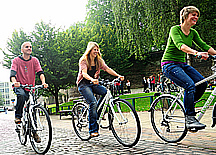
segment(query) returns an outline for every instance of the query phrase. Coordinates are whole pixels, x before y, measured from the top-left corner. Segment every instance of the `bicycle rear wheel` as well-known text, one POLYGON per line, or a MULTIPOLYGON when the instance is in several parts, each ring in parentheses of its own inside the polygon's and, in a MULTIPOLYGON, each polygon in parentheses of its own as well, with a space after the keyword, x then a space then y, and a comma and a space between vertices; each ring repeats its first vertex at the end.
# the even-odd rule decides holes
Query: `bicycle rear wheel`
POLYGON ((22 145, 25 145, 27 141, 27 128, 28 130, 27 125, 27 121, 28 123, 27 118, 27 117, 26 113, 27 115, 26 111, 23 111, 23 117, 21 119, 21 123, 20 124, 16 124, 16 130, 18 134, 19 140, 22 145))
POLYGON ((51 121, 47 111, 43 107, 39 106, 35 106, 37 107, 33 107, 32 113, 31 124, 31 132, 29 136, 31 144, 36 153, 40 154, 44 154, 47 153, 50 147, 52 139, 52 130, 51 121), (38 142, 35 138, 36 134, 37 135, 40 137, 41 141, 42 142, 38 142))
POLYGON ((129 147, 131 147, 137 144, 140 138, 141 131, 140 122, 139 118, 135 110, 130 103, 125 100, 121 99, 118 99, 113 102, 114 110, 115 112, 111 114, 113 115, 111 127, 112 132, 114 136, 117 140, 120 143, 124 146, 129 147))
POLYGON ((80 139, 84 141, 88 141, 91 138, 89 132, 89 123, 88 119, 89 115, 89 109, 87 104, 83 103, 80 102, 80 103, 75 104, 72 110, 72 124, 75 132, 80 139))
POLYGON ((153 104, 151 110, 151 120, 152 126, 156 134, 163 140, 170 143, 173 143, 181 141, 186 135, 187 131, 185 123, 185 111, 182 105, 179 100, 176 99, 176 97, 170 96, 164 96, 162 95, 157 98, 152 104, 153 104))

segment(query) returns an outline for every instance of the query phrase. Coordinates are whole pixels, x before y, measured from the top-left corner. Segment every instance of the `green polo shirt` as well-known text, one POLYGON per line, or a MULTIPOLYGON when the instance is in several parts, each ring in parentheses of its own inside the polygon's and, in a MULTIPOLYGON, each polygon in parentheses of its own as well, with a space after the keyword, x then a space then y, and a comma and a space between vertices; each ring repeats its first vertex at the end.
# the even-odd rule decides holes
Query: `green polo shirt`
POLYGON ((180 50, 181 46, 184 44, 190 47, 192 47, 192 41, 200 48, 205 51, 207 52, 211 47, 212 46, 207 45, 200 37, 198 33, 195 29, 191 28, 190 27, 190 31, 189 35, 185 35, 182 31, 180 26, 178 25, 171 27, 167 44, 166 48, 161 61, 162 62, 172 61, 177 62, 181 62, 185 63, 186 61, 186 53, 180 50))

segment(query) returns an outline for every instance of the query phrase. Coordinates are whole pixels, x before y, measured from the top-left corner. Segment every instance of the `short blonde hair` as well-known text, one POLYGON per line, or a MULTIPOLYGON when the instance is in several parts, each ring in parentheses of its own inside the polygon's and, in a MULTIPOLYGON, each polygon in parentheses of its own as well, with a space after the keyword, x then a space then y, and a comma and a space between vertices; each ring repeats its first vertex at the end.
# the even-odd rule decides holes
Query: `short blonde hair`
MULTIPOLYGON (((89 42, 87 46, 86 50, 82 57, 80 58, 79 63, 80 63, 84 60, 86 60, 88 68, 89 69, 91 70, 90 54, 91 51, 96 45, 99 49, 99 45, 95 42, 89 42)), ((103 65, 102 64, 104 61, 102 58, 100 51, 100 48, 97 55, 96 59, 95 57, 96 70, 100 69, 99 68, 99 65, 103 65)))
POLYGON ((180 12, 180 22, 181 24, 184 23, 184 20, 187 19, 187 18, 189 14, 190 13, 197 12, 198 13, 198 17, 200 17, 200 11, 198 10, 199 9, 194 6, 187 6, 183 8, 180 12))
POLYGON ((31 44, 31 42, 25 42, 21 45, 21 49, 24 49, 24 45, 28 43, 31 44))

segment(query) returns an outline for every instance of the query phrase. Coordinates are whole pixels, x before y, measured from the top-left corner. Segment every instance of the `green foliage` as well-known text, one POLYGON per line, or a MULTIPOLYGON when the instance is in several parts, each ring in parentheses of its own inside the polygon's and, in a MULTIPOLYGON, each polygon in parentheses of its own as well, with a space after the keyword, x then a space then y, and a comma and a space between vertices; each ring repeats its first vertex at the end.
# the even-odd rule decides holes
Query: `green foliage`
MULTIPOLYGON (((121 74, 127 74, 127 68, 131 67, 134 63, 129 62, 130 53, 129 51, 125 49, 120 47, 118 43, 116 28, 114 25, 114 20, 115 22, 114 15, 112 9, 111 1, 109 0, 89 0, 87 7, 88 9, 88 14, 87 19, 86 17, 87 22, 86 26, 90 33, 89 34, 90 41, 94 41, 98 43, 100 46, 101 51, 103 58, 108 66, 109 66, 113 69, 121 74)), ((101 76, 103 78, 107 78, 110 76, 106 73, 102 73, 101 76)))
POLYGON ((112 9, 111 1, 109 0, 89 0, 87 6, 87 15, 86 19, 87 21, 87 25, 90 26, 94 25, 96 21, 102 25, 109 25, 114 26, 115 21, 114 16, 112 9))
POLYGON ((12 61, 10 60, 12 60, 19 55, 21 55, 21 47, 22 43, 26 41, 30 41, 30 39, 28 35, 27 35, 21 28, 19 32, 18 32, 15 30, 12 35, 12 38, 8 40, 7 45, 7 49, 10 53, 9 55, 8 52, 6 52, 1 49, 1 51, 2 51, 4 55, 4 59, 5 63, 2 65, 9 69, 11 67, 12 61))
POLYGON ((111 0, 113 6, 113 10, 116 24, 119 44, 121 45, 121 48, 128 49, 131 53, 135 55, 137 59, 142 59, 145 57, 145 53, 154 50, 164 50, 168 36, 169 32, 171 26, 180 24, 179 14, 181 9, 185 6, 192 5, 197 7, 201 11, 201 16, 198 22, 197 26, 195 26, 201 36, 206 42, 212 46, 216 46, 215 45, 216 40, 214 36, 215 34, 216 15, 215 11, 216 3, 211 0, 204 1, 196 0, 177 0, 179 1, 173 0, 118 0, 111 0))

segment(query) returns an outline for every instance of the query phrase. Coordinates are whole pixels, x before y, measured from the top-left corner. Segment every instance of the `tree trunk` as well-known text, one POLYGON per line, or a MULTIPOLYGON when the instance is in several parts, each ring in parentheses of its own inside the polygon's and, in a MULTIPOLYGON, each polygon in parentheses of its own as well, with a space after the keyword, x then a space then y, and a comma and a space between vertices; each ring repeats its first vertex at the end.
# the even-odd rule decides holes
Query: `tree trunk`
POLYGON ((56 115, 59 110, 59 105, 58 96, 59 90, 56 86, 55 89, 55 94, 54 92, 56 106, 56 115))

